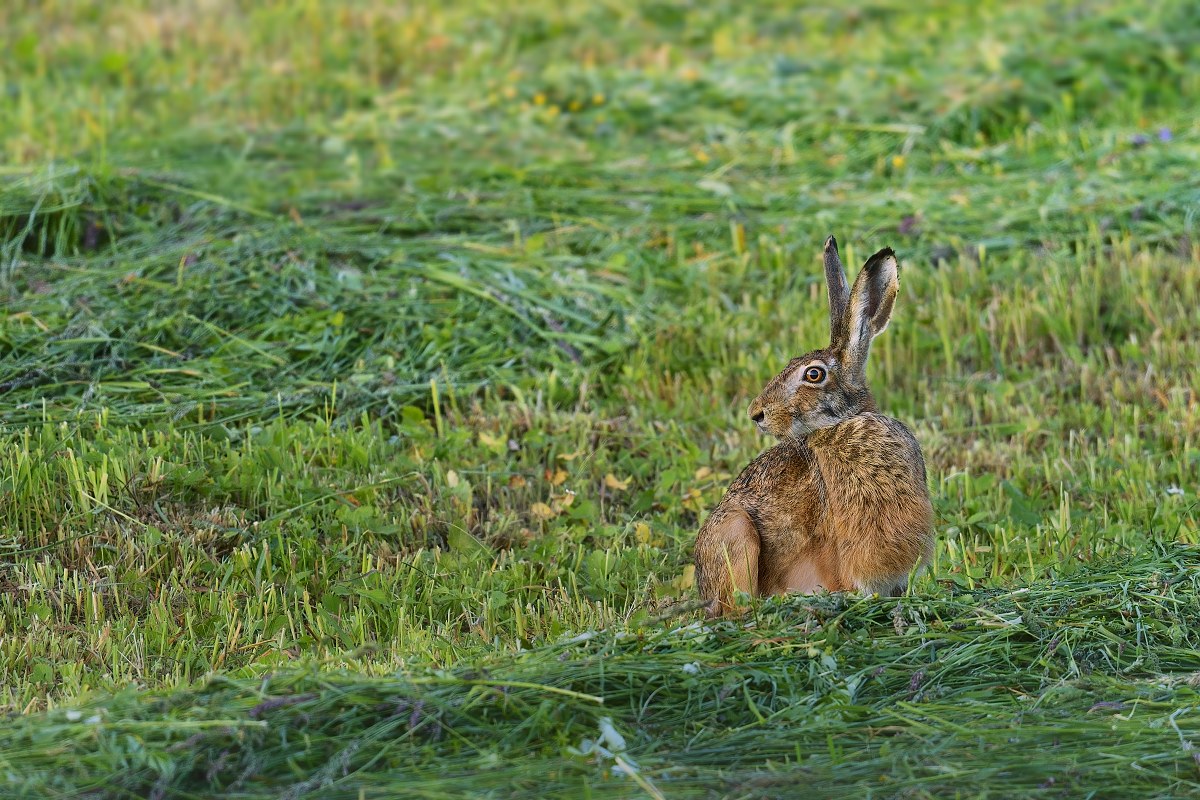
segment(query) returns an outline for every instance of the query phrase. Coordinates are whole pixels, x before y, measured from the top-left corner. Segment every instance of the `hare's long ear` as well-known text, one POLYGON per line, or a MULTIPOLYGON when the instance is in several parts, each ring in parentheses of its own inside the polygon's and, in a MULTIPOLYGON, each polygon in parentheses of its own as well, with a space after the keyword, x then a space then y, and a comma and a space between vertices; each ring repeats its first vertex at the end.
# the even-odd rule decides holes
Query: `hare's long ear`
POLYGON ((830 307, 830 326, 831 342, 836 338, 849 301, 849 290, 843 266, 840 260, 836 239, 831 235, 826 241, 824 247, 824 268, 827 281, 830 307))
POLYGON ((850 291, 849 303, 832 347, 838 353, 844 375, 857 384, 865 384, 867 362, 871 340, 886 328, 890 320, 898 290, 898 262, 891 248, 884 248, 868 259, 850 291))

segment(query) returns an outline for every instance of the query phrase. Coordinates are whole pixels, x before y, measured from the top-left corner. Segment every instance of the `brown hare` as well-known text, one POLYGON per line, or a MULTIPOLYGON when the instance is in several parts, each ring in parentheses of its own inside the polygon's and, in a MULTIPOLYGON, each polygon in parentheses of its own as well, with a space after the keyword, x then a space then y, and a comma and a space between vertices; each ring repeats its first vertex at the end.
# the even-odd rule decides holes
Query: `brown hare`
POLYGON ((927 565, 934 549, 933 516, 922 453, 912 433, 900 422, 879 413, 865 380, 870 341, 887 327, 898 291, 898 262, 890 247, 871 255, 850 290, 833 236, 825 243, 824 262, 830 302, 830 345, 791 360, 748 407, 752 421, 781 442, 757 457, 739 475, 699 531, 694 552, 699 591, 710 616, 731 613, 736 590, 759 596, 788 592, 859 590, 867 594, 897 595, 904 591, 912 568, 927 565))

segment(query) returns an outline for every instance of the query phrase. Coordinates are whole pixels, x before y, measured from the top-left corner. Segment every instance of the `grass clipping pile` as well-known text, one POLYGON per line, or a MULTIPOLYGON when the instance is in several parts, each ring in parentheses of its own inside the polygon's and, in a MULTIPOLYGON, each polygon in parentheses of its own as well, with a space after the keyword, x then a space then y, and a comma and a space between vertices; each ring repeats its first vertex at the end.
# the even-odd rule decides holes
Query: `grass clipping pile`
POLYGON ((215 792, 230 798, 501 795, 527 790, 547 796, 629 797, 778 796, 801 780, 822 787, 824 796, 944 796, 967 783, 1002 795, 1051 788, 1068 796, 1172 797, 1200 790, 1197 672, 1200 668, 1200 549, 1175 545, 1128 561, 1088 565, 1063 578, 1018 589, 950 590, 930 598, 862 599, 837 595, 773 598, 742 620, 584 633, 531 651, 491 657, 450 671, 422 671, 375 678, 308 670, 242 679, 218 675, 199 688, 160 693, 129 692, 68 710, 11 719, 0 734, 0 780, 5 796, 76 796, 99 790, 118 796, 166 797, 215 792))

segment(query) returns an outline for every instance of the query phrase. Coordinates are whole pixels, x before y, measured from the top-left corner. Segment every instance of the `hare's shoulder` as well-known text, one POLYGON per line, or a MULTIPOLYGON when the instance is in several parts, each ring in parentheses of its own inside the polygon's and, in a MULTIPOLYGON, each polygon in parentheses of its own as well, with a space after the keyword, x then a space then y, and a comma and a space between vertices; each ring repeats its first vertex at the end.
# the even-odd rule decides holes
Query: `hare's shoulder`
POLYGON ((747 465, 730 486, 729 491, 740 495, 749 494, 760 496, 777 494, 781 489, 810 481, 815 473, 815 462, 812 452, 805 443, 789 441, 779 443, 762 453, 747 465))
POLYGON ((778 560, 780 553, 803 549, 819 518, 825 492, 815 458, 811 450, 804 442, 789 441, 779 443, 756 457, 733 482, 710 519, 719 521, 730 513, 745 514, 761 537, 762 557, 773 563, 778 560))

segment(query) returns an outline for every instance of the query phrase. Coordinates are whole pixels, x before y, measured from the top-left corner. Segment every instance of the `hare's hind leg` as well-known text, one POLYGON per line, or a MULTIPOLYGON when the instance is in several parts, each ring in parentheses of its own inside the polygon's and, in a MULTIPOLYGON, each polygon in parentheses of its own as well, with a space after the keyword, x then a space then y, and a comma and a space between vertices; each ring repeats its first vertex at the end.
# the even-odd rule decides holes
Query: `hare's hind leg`
POLYGON ((695 562, 698 586, 701 597, 706 603, 706 611, 711 617, 734 612, 733 597, 735 592, 740 591, 753 595, 758 594, 760 541, 757 530, 747 514, 740 509, 717 509, 701 529, 695 545, 695 562))

